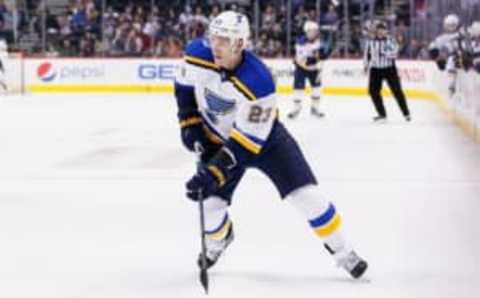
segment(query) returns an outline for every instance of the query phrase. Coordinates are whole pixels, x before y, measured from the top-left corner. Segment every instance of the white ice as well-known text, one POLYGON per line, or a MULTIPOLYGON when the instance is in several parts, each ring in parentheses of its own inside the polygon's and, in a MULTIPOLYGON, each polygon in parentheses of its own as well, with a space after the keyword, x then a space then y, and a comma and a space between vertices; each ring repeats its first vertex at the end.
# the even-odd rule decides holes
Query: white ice
MULTIPOLYGON (((203 297, 195 261, 200 248, 197 206, 184 198, 184 182, 193 173, 195 157, 181 149, 174 101, 171 97, 136 95, 125 96, 111 95, 80 96, 64 95, 30 96, 22 98, 12 97, 0 99, 0 298, 78 298, 203 297)), ((231 211, 237 237, 224 258, 211 272, 211 297, 308 297, 471 298, 480 296, 480 147, 463 134, 434 103, 423 101, 411 101, 413 122, 405 124, 392 100, 387 105, 392 120, 386 125, 372 125, 373 108, 367 99, 326 99, 325 107, 328 117, 324 120, 311 119, 306 111, 297 122, 283 120, 301 145, 317 176, 321 188, 343 214, 345 231, 359 253, 369 260, 370 270, 362 281, 353 281, 337 268, 301 216, 289 205, 280 201, 272 184, 258 172, 250 171, 238 189, 231 211)), ((285 116, 287 103, 283 99, 281 113, 285 116)))

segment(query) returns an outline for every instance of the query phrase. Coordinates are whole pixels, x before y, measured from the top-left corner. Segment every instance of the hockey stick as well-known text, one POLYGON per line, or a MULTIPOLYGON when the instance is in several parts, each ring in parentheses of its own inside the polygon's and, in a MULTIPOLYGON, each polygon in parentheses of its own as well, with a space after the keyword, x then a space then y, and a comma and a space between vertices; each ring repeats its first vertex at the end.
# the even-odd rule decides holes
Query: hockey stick
MULTIPOLYGON (((200 281, 204 289, 206 294, 208 294, 209 285, 209 281, 207 268, 206 251, 205 223, 204 203, 204 199, 202 191, 200 191, 199 198, 199 213, 200 217, 201 239, 201 250, 202 248, 201 257, 200 281)), ((195 143, 194 147, 198 157, 198 166, 200 166, 201 162, 202 147, 199 143, 195 143)))

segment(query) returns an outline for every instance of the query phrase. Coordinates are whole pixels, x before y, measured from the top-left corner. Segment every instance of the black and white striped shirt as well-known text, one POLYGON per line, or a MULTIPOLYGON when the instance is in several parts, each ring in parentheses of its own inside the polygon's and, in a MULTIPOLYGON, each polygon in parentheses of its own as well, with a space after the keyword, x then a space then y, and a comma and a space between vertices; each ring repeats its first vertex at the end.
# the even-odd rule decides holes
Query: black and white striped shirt
POLYGON ((365 45, 364 58, 364 64, 366 68, 378 68, 382 69, 391 67, 395 65, 395 60, 398 55, 398 44, 392 37, 388 37, 384 39, 375 38, 367 40, 365 45))

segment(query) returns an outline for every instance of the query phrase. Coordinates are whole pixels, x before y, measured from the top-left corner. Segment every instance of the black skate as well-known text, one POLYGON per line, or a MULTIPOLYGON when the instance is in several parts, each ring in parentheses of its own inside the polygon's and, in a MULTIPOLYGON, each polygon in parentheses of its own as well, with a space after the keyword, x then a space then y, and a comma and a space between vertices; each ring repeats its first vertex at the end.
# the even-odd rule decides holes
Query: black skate
POLYGON ((327 245, 324 246, 333 256, 336 260, 338 266, 346 270, 354 279, 358 279, 364 274, 368 267, 368 263, 357 255, 355 251, 351 250, 347 252, 340 252, 336 253, 327 245))
POLYGON ((319 111, 317 108, 313 107, 311 109, 311 115, 315 116, 316 117, 321 118, 325 117, 325 114, 319 111))
POLYGON ((287 114, 288 118, 294 120, 292 119, 296 119, 299 115, 301 111, 301 108, 295 108, 294 110, 287 114))
MULTIPOLYGON (((229 245, 231 244, 234 239, 233 225, 231 225, 225 238, 218 240, 214 240, 206 239, 206 249, 207 247, 206 256, 206 261, 207 269, 215 265, 218 260, 224 252, 229 245)), ((200 254, 197 261, 198 266, 202 269, 202 254, 200 254)))
POLYGON ((387 117, 385 116, 377 116, 373 118, 373 122, 376 123, 383 124, 387 122, 387 117))
POLYGON ((339 266, 345 269, 353 278, 358 279, 364 274, 368 267, 368 263, 365 260, 361 259, 353 250, 346 256, 338 260, 338 266, 339 266))
POLYGON ((406 121, 409 122, 412 120, 410 115, 406 115, 405 118, 406 121))

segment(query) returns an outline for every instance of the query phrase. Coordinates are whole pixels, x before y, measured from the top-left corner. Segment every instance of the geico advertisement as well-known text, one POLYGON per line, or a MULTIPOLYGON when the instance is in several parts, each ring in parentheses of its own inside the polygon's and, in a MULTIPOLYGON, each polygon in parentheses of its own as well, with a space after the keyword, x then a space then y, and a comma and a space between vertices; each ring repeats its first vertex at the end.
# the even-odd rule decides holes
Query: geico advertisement
POLYGON ((181 64, 181 60, 156 60, 155 59, 143 61, 138 63, 135 70, 136 72, 136 76, 140 81, 145 82, 169 82, 173 81, 178 70, 181 64))

